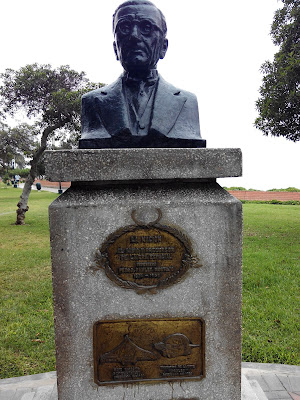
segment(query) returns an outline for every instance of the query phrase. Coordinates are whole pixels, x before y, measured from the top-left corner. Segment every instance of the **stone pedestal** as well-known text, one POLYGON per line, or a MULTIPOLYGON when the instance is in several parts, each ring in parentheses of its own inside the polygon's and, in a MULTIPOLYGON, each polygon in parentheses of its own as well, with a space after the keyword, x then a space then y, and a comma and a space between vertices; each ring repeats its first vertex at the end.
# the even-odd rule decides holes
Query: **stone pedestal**
POLYGON ((55 327, 59 400, 110 400, 131 399, 156 400, 241 400, 241 276, 242 254, 242 205, 216 183, 216 177, 241 176, 241 152, 237 149, 117 149, 113 150, 83 150, 46 152, 47 176, 54 181, 72 181, 72 186, 49 206, 53 278, 55 327), (180 251, 180 245, 186 255, 183 262, 176 267, 167 263, 180 251), (164 282, 142 287, 141 282, 164 282), (118 259, 119 264, 114 268, 112 258, 118 259), (163 273, 168 275, 165 279, 159 278, 163 273), (126 240, 133 242, 125 245, 126 240))

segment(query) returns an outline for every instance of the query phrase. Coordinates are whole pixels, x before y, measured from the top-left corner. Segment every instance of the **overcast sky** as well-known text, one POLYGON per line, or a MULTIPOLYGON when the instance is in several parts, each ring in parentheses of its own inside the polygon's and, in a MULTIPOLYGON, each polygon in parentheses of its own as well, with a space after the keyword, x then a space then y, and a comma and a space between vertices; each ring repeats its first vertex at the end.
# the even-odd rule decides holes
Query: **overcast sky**
MULTIPOLYGON (((265 137, 252 126, 256 116, 255 103, 262 77, 259 68, 266 59, 272 60, 276 49, 273 45, 269 33, 275 10, 283 6, 280 0, 157 0, 153 2, 165 13, 168 27, 169 48, 165 59, 159 62, 158 70, 167 81, 180 88, 194 92, 198 97, 201 133, 209 148, 241 148, 243 153, 243 177, 219 179, 220 185, 261 189, 282 188, 293 186, 300 188, 299 171, 299 145, 282 138, 265 137)), ((118 77, 122 70, 114 56, 112 45, 113 40, 111 24, 112 15, 115 9, 122 1, 116 0, 88 0, 84 2, 76 0, 16 0, 1 2, 0 8, 2 18, 0 26, 1 44, 0 73, 7 68, 15 69, 30 63, 49 64, 56 66, 68 64, 77 71, 85 71, 89 79, 96 82, 110 83, 118 77)))

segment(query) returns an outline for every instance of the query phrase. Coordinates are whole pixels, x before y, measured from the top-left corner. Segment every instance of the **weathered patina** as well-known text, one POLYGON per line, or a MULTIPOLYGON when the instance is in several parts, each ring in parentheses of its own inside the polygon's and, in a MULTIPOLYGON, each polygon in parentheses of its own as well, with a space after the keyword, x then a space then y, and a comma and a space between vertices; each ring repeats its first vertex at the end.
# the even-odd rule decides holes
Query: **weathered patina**
POLYGON ((79 148, 131 148, 146 147, 162 148, 206 147, 206 141, 201 139, 199 121, 197 98, 194 94, 177 88, 165 81, 157 72, 157 64, 159 60, 164 58, 168 47, 166 20, 161 11, 150 1, 127 1, 118 7, 113 17, 114 51, 124 70, 123 74, 113 83, 85 94, 82 99, 82 136, 79 142, 79 148))

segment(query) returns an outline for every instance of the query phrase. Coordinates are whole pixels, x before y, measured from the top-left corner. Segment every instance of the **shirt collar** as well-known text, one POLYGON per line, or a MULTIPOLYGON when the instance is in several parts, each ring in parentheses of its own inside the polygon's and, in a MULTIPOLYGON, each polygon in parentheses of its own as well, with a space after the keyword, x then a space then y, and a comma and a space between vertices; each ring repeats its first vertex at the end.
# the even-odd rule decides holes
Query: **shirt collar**
POLYGON ((140 77, 134 76, 125 70, 122 78, 126 85, 131 86, 138 85, 142 82, 144 82, 147 86, 151 86, 155 84, 158 80, 158 71, 155 69, 151 69, 146 76, 142 76, 140 77))

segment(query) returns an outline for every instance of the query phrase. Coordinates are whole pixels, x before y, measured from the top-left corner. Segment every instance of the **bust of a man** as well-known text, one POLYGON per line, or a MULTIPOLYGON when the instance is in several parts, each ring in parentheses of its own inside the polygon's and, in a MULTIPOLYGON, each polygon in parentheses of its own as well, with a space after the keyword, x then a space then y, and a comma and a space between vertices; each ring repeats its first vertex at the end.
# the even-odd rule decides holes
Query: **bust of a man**
POLYGON ((114 51, 124 70, 123 74, 112 84, 89 92, 82 97, 82 136, 79 142, 79 148, 114 148, 147 147, 205 147, 205 140, 201 139, 199 123, 198 106, 196 96, 189 92, 181 90, 166 82, 157 72, 157 64, 159 60, 164 58, 168 47, 168 41, 166 37, 167 29, 165 18, 161 11, 152 3, 146 0, 135 0, 122 3, 117 9, 113 17, 114 51))

